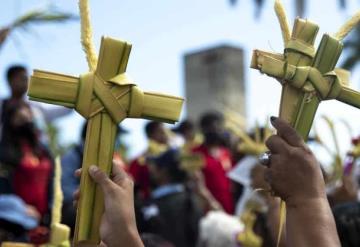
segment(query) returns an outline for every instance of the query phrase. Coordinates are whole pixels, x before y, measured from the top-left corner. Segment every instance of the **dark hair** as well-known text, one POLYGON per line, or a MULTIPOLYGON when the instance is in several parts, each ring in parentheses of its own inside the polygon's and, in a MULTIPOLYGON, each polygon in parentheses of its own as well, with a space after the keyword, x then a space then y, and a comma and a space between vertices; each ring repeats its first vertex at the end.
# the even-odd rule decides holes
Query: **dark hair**
POLYGON ((187 177, 187 173, 181 168, 181 155, 179 150, 175 149, 169 149, 169 150, 154 158, 150 159, 150 162, 154 164, 161 169, 165 170, 170 178, 171 181, 177 183, 181 183, 185 181, 187 177))
POLYGON ((181 122, 177 127, 173 129, 173 131, 180 134, 184 134, 188 131, 191 131, 195 129, 195 125, 194 124, 191 120, 185 120, 181 122))
POLYGON ((207 129, 208 127, 217 122, 222 123, 224 122, 224 118, 222 114, 220 112, 214 111, 210 111, 212 112, 207 112, 202 115, 200 119, 200 126, 203 131, 207 129))
POLYGON ((186 181, 187 177, 187 173, 179 167, 170 167, 166 169, 169 175, 172 182, 177 183, 182 183, 186 181))
MULTIPOLYGON (((4 110, 2 116, 3 116, 2 121, 3 119, 2 136, 0 142, 0 161, 9 165, 17 165, 22 157, 19 138, 18 133, 14 130, 11 122, 17 111, 23 107, 26 107, 30 109, 30 107, 27 103, 23 102, 17 102, 19 103, 8 104, 4 110)), ((35 154, 39 155, 43 155, 51 157, 47 149, 45 149, 41 143, 37 133, 34 133, 30 141, 29 139, 30 144, 33 148, 35 154)))
POLYGON ((359 233, 360 225, 360 202, 352 202, 350 203, 346 203, 338 205, 333 208, 333 212, 338 232, 341 244, 342 247, 351 247, 360 246, 360 237, 359 233))
POLYGON ((150 121, 152 122, 148 122, 145 126, 145 132, 147 137, 150 137, 160 126, 161 128, 162 123, 160 122, 154 121, 150 121))
POLYGON ((11 79, 20 72, 26 71, 26 67, 22 65, 13 65, 11 66, 7 69, 6 76, 8 82, 10 82, 11 79))

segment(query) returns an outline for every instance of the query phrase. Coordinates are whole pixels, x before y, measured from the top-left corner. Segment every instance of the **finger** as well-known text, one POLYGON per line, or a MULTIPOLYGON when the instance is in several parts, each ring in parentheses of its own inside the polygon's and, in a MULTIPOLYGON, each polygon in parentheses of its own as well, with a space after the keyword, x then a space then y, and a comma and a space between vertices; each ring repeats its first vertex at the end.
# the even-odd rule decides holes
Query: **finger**
POLYGON ((121 167, 125 167, 126 164, 125 164, 123 160, 119 158, 115 158, 114 160, 113 158, 113 165, 115 163, 121 167))
POLYGON ((78 188, 73 194, 73 199, 75 200, 79 200, 80 196, 80 191, 78 188))
POLYGON ((264 174, 264 178, 265 180, 268 184, 270 188, 269 191, 271 195, 271 196, 276 197, 278 197, 279 196, 275 188, 274 181, 275 183, 274 178, 274 171, 272 169, 268 168, 267 169, 264 174))
POLYGON ((271 187, 272 181, 272 173, 271 169, 267 168, 266 169, 264 172, 264 179, 271 187))
POLYGON ((267 139, 266 143, 265 143, 269 150, 270 150, 271 154, 277 154, 287 152, 289 149, 290 148, 288 143, 285 142, 281 137, 277 135, 273 135, 267 139))
POLYGON ((75 170, 74 174, 75 176, 76 177, 80 177, 82 172, 82 171, 81 167, 80 169, 75 170))
POLYGON ((73 194, 73 207, 76 208, 77 208, 78 202, 80 198, 80 189, 77 189, 73 194))
POLYGON ((112 171, 112 178, 113 182, 117 184, 117 185, 121 185, 124 180, 128 177, 126 173, 122 167, 122 164, 118 162, 113 162, 112 171))
POLYGON ((101 170, 96 166, 95 165, 91 165, 89 169, 89 173, 93 180, 98 184, 99 184, 102 189, 104 193, 108 191, 111 187, 113 185, 112 182, 108 176, 101 170))
POLYGON ((274 117, 270 117, 271 121, 272 124, 278 132, 278 135, 283 138, 286 142, 292 146, 299 147, 303 147, 306 145, 305 144, 301 136, 296 132, 294 128, 289 125, 288 123, 283 120, 279 118, 274 117))

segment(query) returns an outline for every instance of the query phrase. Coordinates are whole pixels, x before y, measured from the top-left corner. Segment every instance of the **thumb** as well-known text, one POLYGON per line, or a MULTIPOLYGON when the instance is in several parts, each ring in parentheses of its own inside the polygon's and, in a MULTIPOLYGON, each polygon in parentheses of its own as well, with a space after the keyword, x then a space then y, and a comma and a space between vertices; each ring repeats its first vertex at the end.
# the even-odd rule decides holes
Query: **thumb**
POLYGON ((95 165, 91 165, 89 169, 89 173, 92 178, 94 181, 96 183, 100 185, 104 193, 106 191, 112 186, 112 182, 108 176, 101 170, 96 166, 95 165))
POLYGON ((305 146, 304 142, 302 138, 290 124, 283 120, 279 118, 275 117, 271 117, 270 119, 272 124, 277 131, 279 136, 283 138, 289 145, 296 147, 303 147, 305 146))

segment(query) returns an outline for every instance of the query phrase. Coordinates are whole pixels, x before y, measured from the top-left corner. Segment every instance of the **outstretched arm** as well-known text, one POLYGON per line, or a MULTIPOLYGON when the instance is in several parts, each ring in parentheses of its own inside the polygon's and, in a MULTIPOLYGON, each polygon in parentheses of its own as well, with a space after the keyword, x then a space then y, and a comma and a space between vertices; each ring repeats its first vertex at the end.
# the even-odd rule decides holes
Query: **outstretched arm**
MULTIPOLYGON (((101 246, 116 247, 123 243, 130 247, 142 247, 144 246, 139 235, 136 224, 134 208, 133 191, 133 181, 128 176, 119 164, 114 163, 112 170, 112 178, 110 179, 105 173, 95 166, 90 166, 89 173, 93 179, 102 189, 104 196, 105 211, 102 218, 100 229, 100 233, 102 242, 101 246)), ((79 191, 77 191, 74 196, 76 200, 79 198, 79 191)), ((79 169, 76 173, 80 175, 79 169)))
POLYGON ((271 121, 273 125, 277 130, 277 135, 270 137, 267 141, 267 146, 271 152, 270 164, 266 171, 265 176, 276 195, 280 196, 286 203, 287 214, 286 223, 286 229, 287 245, 294 247, 314 246, 321 247, 336 247, 341 246, 338 236, 333 216, 326 196, 324 180, 318 162, 303 140, 290 125, 280 119, 272 117, 271 121))

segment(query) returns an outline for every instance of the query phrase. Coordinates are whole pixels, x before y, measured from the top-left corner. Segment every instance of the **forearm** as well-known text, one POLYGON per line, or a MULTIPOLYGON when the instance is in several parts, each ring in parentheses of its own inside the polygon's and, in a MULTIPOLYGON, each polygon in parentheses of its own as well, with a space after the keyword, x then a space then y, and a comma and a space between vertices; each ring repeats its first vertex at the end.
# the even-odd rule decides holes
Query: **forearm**
POLYGON ((296 247, 314 246, 321 247, 337 247, 341 246, 338 236, 334 219, 328 202, 325 196, 316 199, 308 200, 298 203, 290 203, 287 206, 287 215, 286 230, 287 242, 289 246, 296 247))
MULTIPOLYGON (((276 198, 272 197, 267 199, 267 203, 269 207, 267 214, 267 225, 271 235, 271 238, 274 244, 278 242, 278 236, 280 228, 279 226, 280 222, 280 198, 274 197, 276 198)), ((285 229, 282 229, 281 236, 279 244, 279 246, 286 246, 286 236, 285 238, 286 233, 285 229)))
POLYGON ((201 191, 199 194, 200 197, 203 201, 205 205, 205 207, 209 209, 209 210, 224 211, 222 206, 221 205, 213 196, 208 190, 204 191, 201 191))
POLYGON ((144 247, 144 246, 141 239, 137 229, 132 227, 125 227, 125 229, 123 228, 118 234, 114 234, 115 237, 112 239, 103 240, 106 245, 106 247, 116 247, 120 246, 135 247, 144 247))

